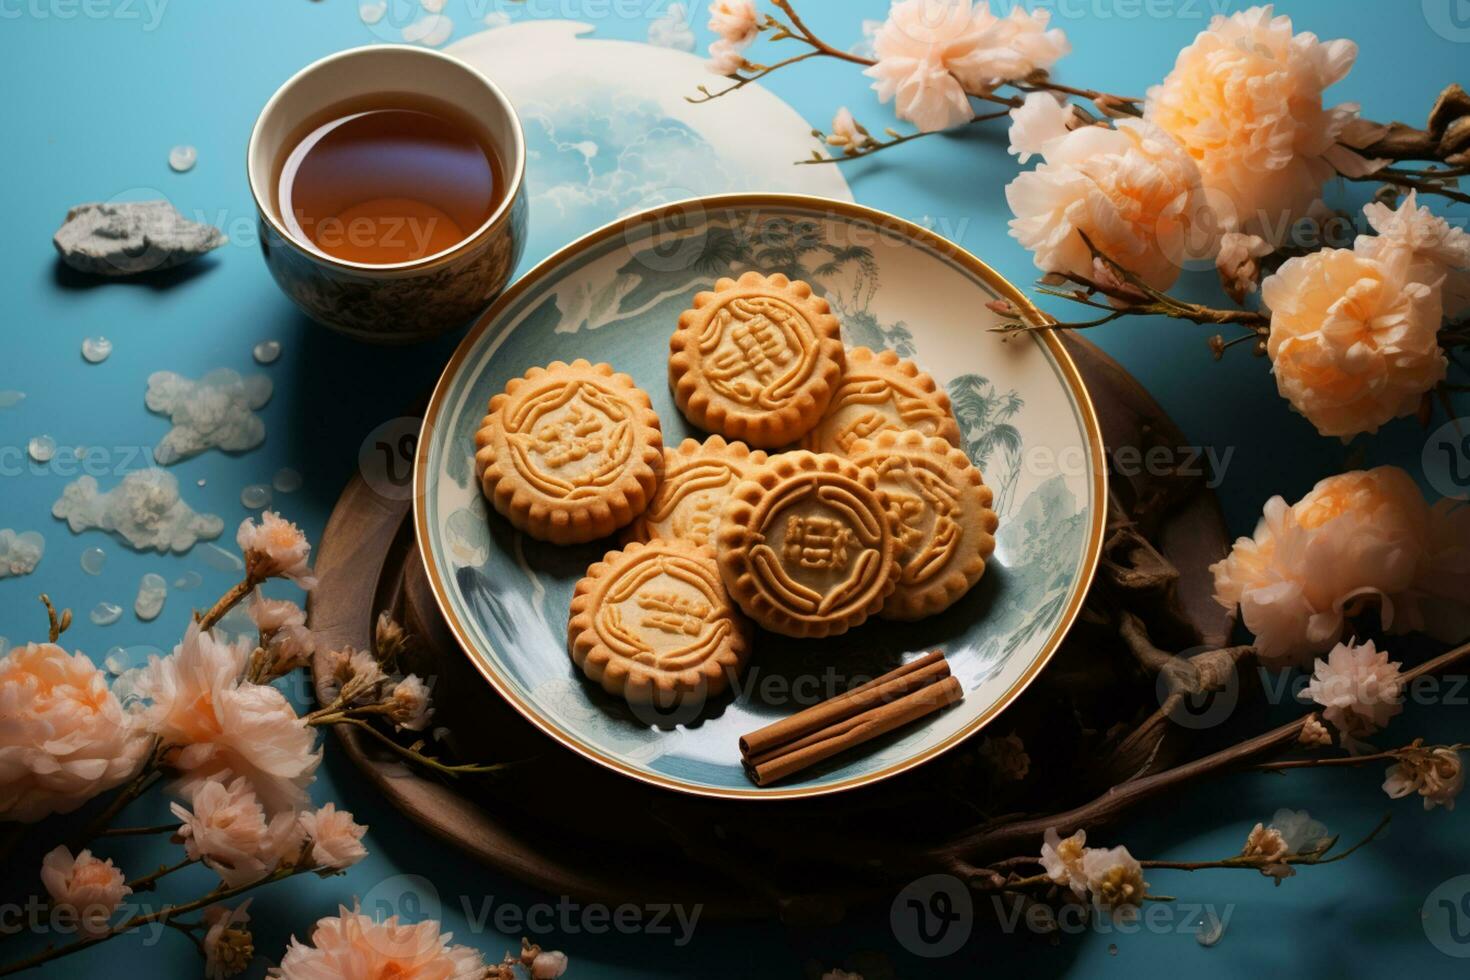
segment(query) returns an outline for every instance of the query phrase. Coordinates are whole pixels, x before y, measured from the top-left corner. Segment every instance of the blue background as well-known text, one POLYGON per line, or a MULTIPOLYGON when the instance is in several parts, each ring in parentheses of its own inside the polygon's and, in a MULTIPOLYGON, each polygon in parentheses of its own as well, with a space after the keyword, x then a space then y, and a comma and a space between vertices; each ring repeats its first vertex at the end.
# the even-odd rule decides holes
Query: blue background
MULTIPOLYGON (((254 116, 276 86, 304 63, 344 47, 379 41, 344 0, 171 0, 155 19, 141 0, 0 0, 0 90, 6 92, 0 177, 5 207, 0 227, 0 388, 27 392, 20 406, 0 410, 0 527, 43 531, 48 550, 35 575, 0 581, 0 633, 17 642, 39 637, 45 624, 34 594, 44 589, 79 613, 67 640, 99 659, 113 645, 171 645, 190 603, 206 603, 234 579, 189 557, 139 555, 95 531, 73 537, 49 512, 68 476, 29 464, 23 446, 44 431, 64 446, 104 447, 116 477, 141 464, 168 424, 142 405, 147 374, 164 368, 195 378, 216 367, 265 372, 275 381, 263 447, 236 457, 212 451, 171 467, 193 507, 224 516, 228 537, 244 515, 238 492, 289 465, 304 474, 304 487, 275 504, 316 538, 367 434, 432 383, 455 338, 404 351, 366 348, 313 327, 277 292, 255 250, 252 206, 244 175, 245 145, 254 116), (70 205, 84 201, 160 195, 224 228, 236 241, 180 274, 139 283, 96 283, 59 272, 49 241, 70 205), (161 620, 143 625, 130 612, 140 575, 155 569, 171 582, 190 567, 206 575, 201 591, 172 594, 161 620), (82 338, 101 333, 116 344, 110 360, 93 367, 79 357, 82 338), (200 164, 186 176, 170 173, 165 158, 175 143, 196 145, 200 164), (104 599, 129 610, 114 626, 92 626, 85 613, 104 599), (282 342, 281 360, 264 369, 251 361, 251 347, 265 338, 282 342), (83 575, 78 556, 93 544, 109 552, 102 576, 83 575)), ((828 930, 701 923, 684 949, 665 936, 547 933, 536 938, 571 955, 573 977, 798 975, 812 964, 835 967, 862 949, 887 952, 901 976, 971 976, 979 970, 1222 975, 1256 971, 1315 976, 1449 971, 1458 965, 1425 940, 1420 907, 1436 884, 1470 870, 1464 812, 1424 814, 1415 801, 1389 802, 1379 790, 1383 770, 1234 776, 1166 801, 1098 843, 1126 843, 1137 856, 1196 860, 1235 854, 1250 826, 1283 805, 1305 808, 1351 839, 1390 809, 1396 818, 1389 838, 1342 864, 1306 870, 1279 888, 1251 872, 1153 873, 1155 889, 1231 911, 1228 929, 1215 949, 1198 946, 1182 911, 1159 934, 1067 936, 1055 947, 1032 937, 979 934, 962 953, 934 962, 913 958, 893 938, 885 908, 828 930)), ((1423 432, 1409 419, 1347 446, 1320 437, 1277 396, 1265 363, 1236 348, 1221 364, 1210 361, 1205 329, 1169 322, 1123 320, 1091 335, 1146 384, 1193 442, 1231 455, 1221 495, 1233 532, 1249 533, 1267 496, 1299 497, 1319 478, 1352 466, 1396 461, 1418 475, 1423 432)), ((369 826, 370 857, 344 877, 296 879, 255 893, 256 974, 340 901, 402 892, 404 874, 432 881, 447 928, 494 960, 520 936, 470 928, 463 905, 557 901, 471 863, 377 800, 328 738, 327 756, 312 795, 344 804, 369 826)), ((1034 278, 1030 257, 1005 234, 1004 184, 1017 172, 999 126, 956 138, 931 138, 847 168, 858 201, 937 226, 1020 284, 1034 278)), ((1279 4, 1301 30, 1356 40, 1361 50, 1353 75, 1329 92, 1330 101, 1361 101, 1366 117, 1421 122, 1437 91, 1464 69, 1469 34, 1440 17, 1456 0, 1279 4)), ((1176 52, 1206 25, 1212 0, 1070 0, 1056 18, 1075 46, 1059 72, 1064 81, 1138 95, 1167 73, 1176 52)), ((546 0, 528 5, 449 0, 457 37, 477 29, 486 10, 587 20, 603 36, 641 39, 665 5, 654 0, 546 0)), ((819 59, 778 73, 766 83, 822 129, 837 105, 848 104, 871 126, 889 119, 853 67, 819 59)), ((197 976, 198 954, 176 935, 154 943, 126 936, 51 969, 197 976)), ((860 16, 882 18, 884 2, 798 4, 817 33, 844 47, 858 40, 860 16)), ((1391 729, 1392 745, 1427 732, 1448 733, 1459 707, 1411 708, 1391 729)), ((101 848, 136 876, 174 852, 157 841, 110 843, 101 848)), ((196 868, 171 880, 162 897, 185 900, 205 890, 211 876, 196 868)), ((167 814, 158 794, 128 810, 124 823, 159 823, 167 814)), ((1179 291, 1205 302, 1223 302, 1208 273, 1184 280, 1179 291)), ((27 869, 3 888, 6 900, 36 888, 27 869)), ((562 243, 532 239, 526 266, 562 243)), ((1332 191, 1339 203, 1362 200, 1362 186, 1332 191)), ((0 961, 31 946, 0 940, 0 961)), ((695 4, 696 35, 707 42, 702 4, 695 4)))

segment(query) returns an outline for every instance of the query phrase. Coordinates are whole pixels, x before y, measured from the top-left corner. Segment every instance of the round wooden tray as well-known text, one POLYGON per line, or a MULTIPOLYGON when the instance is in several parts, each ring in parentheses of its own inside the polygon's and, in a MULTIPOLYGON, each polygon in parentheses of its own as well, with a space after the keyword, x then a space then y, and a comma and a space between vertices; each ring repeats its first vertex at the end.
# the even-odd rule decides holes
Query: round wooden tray
MULTIPOLYGON (((867 835, 880 834, 887 840, 931 841, 976 819, 976 756, 969 745, 883 783, 826 798, 749 802, 693 798, 622 777, 559 746, 516 713, 478 675, 439 617, 412 531, 411 500, 386 500, 358 476, 343 491, 321 540, 309 612, 324 649, 368 646, 378 612, 390 610, 417 638, 406 668, 434 680, 435 725, 449 730, 437 750, 467 761, 530 760, 495 776, 446 780, 411 770, 350 729, 337 729, 344 749, 384 796, 418 824, 498 870, 553 893, 586 903, 702 903, 708 917, 746 917, 779 913, 789 919, 833 917, 829 896, 836 884, 849 904, 891 891, 891 875, 852 859, 867 835), (823 909, 801 909, 802 881, 823 881, 823 909), (764 835, 781 835, 778 872, 758 852, 764 835), (793 852, 811 859, 790 861, 793 852)), ((1065 334, 1101 418, 1115 501, 1144 517, 1139 530, 1180 570, 1175 594, 1193 635, 1177 638, 1182 644, 1223 645, 1233 619, 1213 598, 1208 565, 1223 555, 1230 541, 1216 500, 1194 468, 1183 436, 1136 380, 1092 343, 1065 334), (1160 480, 1157 460, 1180 470, 1160 480), (1152 448, 1155 472, 1141 472, 1152 448)), ((1037 682, 990 727, 995 732, 1021 731, 1036 769, 1085 765, 1053 720, 1057 702, 1083 700, 1125 719, 1158 707, 1153 682, 1121 669, 1098 684, 1093 640, 1069 639, 1037 682)), ((1046 812, 1081 801, 1051 796, 1061 781, 1088 795, 1108 787, 1083 779, 1026 781, 1001 812, 1046 812)))

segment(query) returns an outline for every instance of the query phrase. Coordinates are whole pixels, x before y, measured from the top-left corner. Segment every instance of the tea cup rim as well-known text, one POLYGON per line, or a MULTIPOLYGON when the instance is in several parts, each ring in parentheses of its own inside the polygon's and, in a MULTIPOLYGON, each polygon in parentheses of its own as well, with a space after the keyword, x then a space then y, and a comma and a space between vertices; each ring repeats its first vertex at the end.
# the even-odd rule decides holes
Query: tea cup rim
POLYGON ((277 88, 258 113, 246 149, 247 182, 258 213, 281 241, 311 261, 362 275, 416 274, 453 260, 481 242, 507 220, 522 189, 526 153, 522 123, 513 103, 489 77, 461 59, 442 51, 406 45, 382 43, 357 46, 332 53, 303 66, 277 88), (457 66, 479 81, 500 105, 513 123, 514 144, 511 148, 513 159, 500 161, 506 171, 505 190, 491 215, 471 233, 451 247, 424 257, 403 262, 378 264, 341 259, 302 244, 287 230, 269 205, 269 193, 262 193, 261 181, 269 179, 268 175, 258 175, 254 163, 263 123, 295 86, 327 65, 343 60, 390 52, 396 56, 425 57, 440 60, 457 66))

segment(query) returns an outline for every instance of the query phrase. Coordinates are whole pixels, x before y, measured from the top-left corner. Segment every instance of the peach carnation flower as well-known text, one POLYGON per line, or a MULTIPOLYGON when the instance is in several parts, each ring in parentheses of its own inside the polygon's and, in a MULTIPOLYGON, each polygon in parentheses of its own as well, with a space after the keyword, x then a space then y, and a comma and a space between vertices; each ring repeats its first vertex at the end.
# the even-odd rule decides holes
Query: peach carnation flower
POLYGON ((711 73, 722 76, 732 76, 746 64, 742 47, 723 40, 719 40, 712 43, 708 48, 709 58, 705 65, 711 73))
POLYGON ((1238 538, 1229 556, 1212 566, 1217 600, 1229 609, 1239 604, 1246 627, 1254 634, 1257 653, 1267 662, 1304 664, 1311 657, 1329 650, 1341 639, 1346 613, 1369 601, 1378 602, 1384 627, 1393 632, 1426 631, 1449 642, 1463 637, 1453 632, 1467 621, 1465 546, 1442 551, 1430 538, 1435 519, 1466 522, 1441 505, 1430 511, 1414 481, 1399 467, 1381 467, 1367 471, 1355 471, 1323 479, 1293 507, 1278 496, 1268 501, 1254 536, 1238 538))
POLYGON ((360 842, 368 828, 355 822, 350 811, 336 809, 335 804, 328 802, 318 810, 302 812, 299 816, 300 827, 312 844, 312 860, 317 867, 342 870, 362 860, 368 853, 360 842))
POLYGON ((34 822, 52 814, 71 812, 93 797, 126 781, 138 768, 148 748, 147 740, 110 689, 104 676, 83 653, 70 654, 55 644, 31 644, 11 650, 0 661, 0 802, 0 821, 34 822))
POLYGON ((926 132, 944 129, 969 121, 974 115, 967 93, 986 93, 1002 82, 1023 78, 1038 69, 1048 69, 1071 49, 1060 29, 1047 29, 1049 11, 1028 12, 1018 3, 1004 19, 994 16, 985 0, 972 7, 971 0, 903 0, 892 5, 887 19, 874 37, 873 46, 876 63, 865 71, 882 102, 894 101, 896 114, 926 132))
POLYGON ((246 778, 268 814, 294 809, 307 800, 305 788, 312 780, 321 756, 315 749, 315 736, 282 693, 269 685, 242 683, 241 676, 249 648, 247 641, 228 645, 191 622, 183 640, 169 657, 152 658, 135 685, 138 695, 150 702, 141 710, 145 726, 171 748, 169 762, 182 776, 176 788, 187 799, 209 778, 227 771, 246 778))
POLYGON ((306 619, 305 611, 295 602, 288 600, 280 600, 265 598, 258 589, 252 595, 248 608, 250 617, 259 632, 266 637, 285 627, 301 627, 305 625, 306 619))
POLYGON ((1387 652, 1378 651, 1371 639, 1360 645, 1338 643, 1324 659, 1320 658, 1315 661, 1313 678, 1303 691, 1303 696, 1323 706, 1322 717, 1339 729, 1343 746, 1356 752, 1361 746, 1359 738, 1383 729, 1391 718, 1402 712, 1402 682, 1399 662, 1389 662, 1387 652))
POLYGON ((1382 787, 1389 797, 1396 799, 1415 793, 1422 797, 1424 810, 1432 810, 1438 805, 1452 811, 1464 784, 1464 772, 1459 752, 1444 746, 1428 749, 1416 747, 1402 751, 1395 763, 1389 767, 1382 787))
POLYGON ((1141 120, 1120 120, 1115 128, 1087 126, 1067 131, 1067 110, 1045 93, 1032 93, 1019 111, 1011 136, 1012 148, 1024 153, 1041 153, 1045 162, 1019 176, 1006 187, 1006 198, 1016 217, 1010 221, 1010 234, 1033 253, 1035 265, 1044 272, 1070 273, 1091 278, 1095 273, 1093 256, 1079 232, 1085 233, 1099 251, 1156 289, 1167 289, 1199 248, 1196 240, 1210 217, 1194 162, 1165 132, 1141 120))
POLYGON ((857 123, 851 112, 846 106, 842 106, 835 112, 826 141, 831 146, 850 148, 856 148, 867 142, 868 136, 857 123))
POLYGON ((1357 56, 1357 46, 1349 40, 1320 41, 1311 33, 1294 34, 1289 16, 1274 17, 1270 4, 1215 18, 1180 54, 1170 75, 1147 93, 1144 117, 1172 135, 1196 159, 1222 228, 1254 234, 1279 245, 1295 221, 1319 198, 1322 186, 1337 170, 1352 176, 1369 173, 1375 166, 1338 142, 1358 116, 1358 105, 1347 103, 1324 109, 1323 90, 1347 75, 1357 56))
POLYGON ((257 581, 273 577, 281 577, 293 580, 304 589, 314 589, 316 580, 308 563, 311 547, 304 534, 295 524, 287 521, 274 512, 266 511, 261 516, 259 525, 248 517, 241 524, 237 533, 237 544, 244 554, 248 573, 257 581))
POLYGON ((66 846, 58 846, 44 856, 40 876, 55 908, 66 910, 76 917, 80 931, 85 936, 98 936, 107 931, 110 918, 132 890, 126 883, 124 873, 110 861, 97 858, 86 848, 74 857, 66 846))
POLYGON ((1357 236, 1353 247, 1356 253, 1378 259, 1390 251, 1404 251, 1410 256, 1408 278, 1431 285, 1441 282, 1442 302, 1445 316, 1457 317, 1470 310, 1470 233, 1449 223, 1418 204, 1416 191, 1410 191, 1396 210, 1381 202, 1371 202, 1362 208, 1369 224, 1377 234, 1357 236))
POLYGON ((1374 432, 1389 420, 1415 412, 1424 394, 1445 377, 1448 362, 1437 341, 1442 315, 1439 286, 1411 280, 1409 252, 1383 248, 1376 259, 1348 249, 1327 249, 1287 260, 1261 287, 1263 301, 1272 311, 1267 347, 1280 393, 1324 435, 1348 439, 1361 432, 1374 432))
POLYGON ((172 812, 181 822, 179 833, 189 858, 201 861, 217 873, 226 886, 234 887, 260 880, 276 868, 280 861, 295 856, 293 844, 298 836, 295 813, 285 812, 268 819, 248 780, 237 776, 227 784, 220 778, 205 780, 193 793, 192 810, 177 803, 170 804, 172 812))
POLYGON ((248 908, 252 899, 247 899, 232 909, 221 904, 211 905, 202 912, 201 919, 207 928, 202 943, 206 961, 204 971, 207 980, 225 980, 244 971, 254 957, 253 937, 246 925, 249 920, 248 908))
POLYGON ((1216 261, 1216 267, 1222 286, 1236 303, 1244 304, 1246 297, 1258 289, 1257 281, 1260 270, 1257 260, 1272 251, 1270 244, 1260 237, 1231 231, 1221 235, 1216 261))
POLYGON ((350 977, 422 977, 437 980, 477 980, 485 974, 486 966, 479 952, 470 947, 450 944, 451 934, 441 932, 439 923, 430 919, 412 925, 400 924, 396 915, 379 922, 364 914, 340 906, 338 916, 325 917, 316 923, 308 946, 293 937, 276 973, 285 980, 325 980, 350 977))
POLYGON ((745 46, 755 39, 759 28, 759 18, 752 0, 711 0, 709 7, 710 18, 707 27, 724 41, 737 46, 745 46))

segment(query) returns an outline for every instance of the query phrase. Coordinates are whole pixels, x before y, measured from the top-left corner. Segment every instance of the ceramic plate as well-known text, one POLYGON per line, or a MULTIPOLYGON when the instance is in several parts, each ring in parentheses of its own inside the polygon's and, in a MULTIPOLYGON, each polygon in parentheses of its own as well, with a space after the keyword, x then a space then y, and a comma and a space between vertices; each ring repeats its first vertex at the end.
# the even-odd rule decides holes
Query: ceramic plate
POLYGON ((665 205, 605 226, 552 255, 512 286, 470 331, 447 366, 428 407, 415 467, 415 521, 430 580, 448 624, 483 676, 527 718, 563 744, 599 763, 651 783, 710 796, 772 798, 826 793, 874 782, 929 759, 981 729, 1038 674, 1077 614, 1097 561, 1104 529, 1105 481, 1098 424, 1076 370, 1056 339, 1045 333, 1008 337, 991 330, 1000 320, 985 304, 1004 297, 1038 317, 1021 294, 979 260, 920 226, 857 205, 802 195, 735 194, 665 205), (980 583, 944 614, 909 625, 873 621, 838 638, 797 642, 758 632, 750 668, 732 694, 688 717, 637 712, 585 681, 565 651, 568 609, 575 582, 615 541, 563 548, 524 537, 485 505, 473 469, 474 436, 492 396, 530 367, 579 357, 610 363, 648 390, 662 423, 667 446, 700 435, 676 410, 667 387, 668 340, 679 314, 700 290, 752 268, 810 281, 842 321, 848 344, 891 349, 914 360, 950 393, 968 452, 994 490, 1000 522, 995 555, 980 583), (964 701, 945 712, 771 787, 756 788, 741 771, 737 741, 741 735, 936 647, 944 650, 965 690, 964 701))

